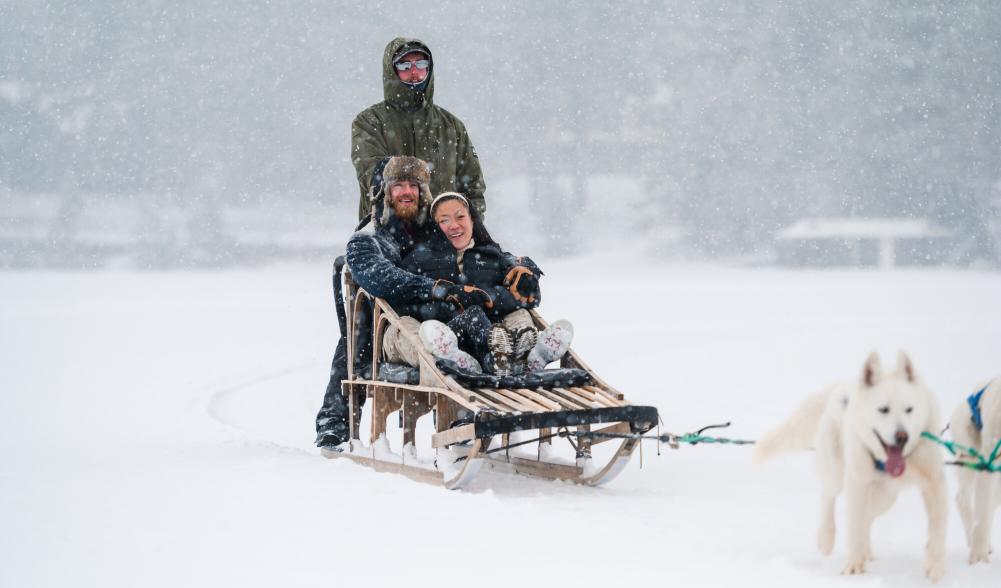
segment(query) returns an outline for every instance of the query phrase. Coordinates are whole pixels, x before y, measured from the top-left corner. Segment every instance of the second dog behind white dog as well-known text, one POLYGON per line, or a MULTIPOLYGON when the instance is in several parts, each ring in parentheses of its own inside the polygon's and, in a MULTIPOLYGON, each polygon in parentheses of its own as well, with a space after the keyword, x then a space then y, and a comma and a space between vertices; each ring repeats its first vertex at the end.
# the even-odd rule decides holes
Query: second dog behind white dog
MULTIPOLYGON (((970 564, 989 561, 991 532, 995 511, 1001 501, 1001 481, 998 474, 960 467, 957 473, 959 488, 956 499, 970 550, 969 557, 970 564)), ((954 412, 950 422, 950 428, 953 440, 958 443, 975 449, 987 458, 996 447, 1001 437, 1001 376, 979 387, 972 395, 961 403, 954 412)), ((959 455, 960 460, 975 461, 971 457, 959 455)))

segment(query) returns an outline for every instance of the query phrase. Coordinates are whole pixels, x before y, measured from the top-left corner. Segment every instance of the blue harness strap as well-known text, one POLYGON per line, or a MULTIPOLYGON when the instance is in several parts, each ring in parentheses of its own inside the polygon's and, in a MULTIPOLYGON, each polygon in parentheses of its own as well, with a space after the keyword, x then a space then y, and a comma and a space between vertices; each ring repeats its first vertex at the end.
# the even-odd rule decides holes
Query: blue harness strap
POLYGON ((885 466, 885 462, 879 460, 875 458, 873 458, 874 466, 877 471, 884 472, 886 471, 885 466))
POLYGON ((976 393, 968 397, 967 402, 971 410, 971 420, 977 430, 982 432, 983 426, 982 415, 980 409, 980 400, 987 387, 986 386, 976 393))

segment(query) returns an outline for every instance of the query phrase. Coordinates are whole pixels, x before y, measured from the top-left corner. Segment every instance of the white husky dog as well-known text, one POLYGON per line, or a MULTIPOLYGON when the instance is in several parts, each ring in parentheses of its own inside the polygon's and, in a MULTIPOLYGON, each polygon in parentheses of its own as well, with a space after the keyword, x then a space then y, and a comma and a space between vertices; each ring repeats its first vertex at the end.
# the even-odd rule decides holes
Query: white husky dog
MULTIPOLYGON (((994 513, 1001 499, 1001 482, 997 473, 979 472, 963 467, 958 470, 959 489, 956 499, 970 549, 969 560, 971 564, 988 561, 994 513)), ((977 388, 977 392, 958 406, 949 422, 954 442, 976 449, 987 458, 1001 440, 1001 376, 977 388)), ((958 456, 961 460, 976 461, 972 458, 958 456)))
POLYGON ((754 457, 759 462, 780 452, 815 447, 822 484, 822 505, 818 537, 819 550, 826 555, 832 553, 835 537, 835 498, 844 489, 847 527, 847 559, 842 574, 862 574, 871 556, 870 529, 873 520, 892 506, 900 490, 907 484, 917 484, 921 491, 928 518, 928 539, 926 550, 925 574, 936 582, 944 572, 947 495, 942 456, 933 443, 922 438, 922 431, 938 432, 940 419, 936 401, 929 389, 917 378, 910 359, 903 352, 899 353, 897 371, 888 375, 882 372, 878 355, 874 352, 868 357, 858 382, 833 385, 806 400, 786 422, 757 441, 754 457))

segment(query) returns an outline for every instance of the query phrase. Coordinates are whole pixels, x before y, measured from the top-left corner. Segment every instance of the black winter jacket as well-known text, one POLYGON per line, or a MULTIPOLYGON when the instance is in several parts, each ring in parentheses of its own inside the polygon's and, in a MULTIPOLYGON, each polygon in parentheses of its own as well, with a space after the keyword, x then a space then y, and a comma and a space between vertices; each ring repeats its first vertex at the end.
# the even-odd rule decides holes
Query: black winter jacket
POLYGON ((401 314, 400 309, 410 305, 431 302, 431 292, 435 279, 402 270, 403 256, 410 254, 418 242, 426 240, 428 229, 415 225, 407 225, 394 216, 384 225, 369 225, 353 234, 346 246, 346 260, 354 281, 370 294, 384 299, 401 314))
MULTIPOLYGON (((465 252, 463 258, 463 272, 459 272, 456 251, 440 229, 433 227, 427 240, 418 244, 407 254, 403 255, 402 266, 409 273, 427 277, 433 280, 443 279, 458 284, 475 286, 486 291, 493 300, 493 307, 485 310, 489 318, 495 321, 518 309, 531 307, 536 305, 520 303, 502 283, 508 272, 515 264, 515 258, 495 244, 476 244, 465 252)), ((426 320, 433 318, 447 320, 452 317, 443 318, 426 315, 443 309, 421 308, 427 305, 407 308, 410 312, 400 312, 426 320)))

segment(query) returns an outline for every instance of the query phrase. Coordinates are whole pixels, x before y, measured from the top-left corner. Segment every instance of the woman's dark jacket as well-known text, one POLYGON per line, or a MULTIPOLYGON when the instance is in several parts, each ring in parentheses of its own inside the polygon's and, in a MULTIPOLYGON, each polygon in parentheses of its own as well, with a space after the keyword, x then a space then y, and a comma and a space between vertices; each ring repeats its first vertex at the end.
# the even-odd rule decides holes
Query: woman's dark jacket
MULTIPOLYGON (((485 310, 488 317, 493 321, 499 320, 511 312, 523 308, 531 308, 536 304, 520 303, 503 284, 505 276, 514 265, 511 254, 504 252, 497 244, 476 244, 465 252, 463 258, 463 272, 459 272, 456 250, 441 231, 435 227, 427 240, 415 246, 402 260, 402 269, 410 273, 436 280, 442 279, 461 285, 473 285, 486 291, 493 301, 493 307, 485 310)), ((401 315, 410 315, 422 321, 432 319, 446 321, 452 318, 458 309, 449 303, 433 302, 420 304, 412 304, 397 310, 401 315)))

